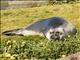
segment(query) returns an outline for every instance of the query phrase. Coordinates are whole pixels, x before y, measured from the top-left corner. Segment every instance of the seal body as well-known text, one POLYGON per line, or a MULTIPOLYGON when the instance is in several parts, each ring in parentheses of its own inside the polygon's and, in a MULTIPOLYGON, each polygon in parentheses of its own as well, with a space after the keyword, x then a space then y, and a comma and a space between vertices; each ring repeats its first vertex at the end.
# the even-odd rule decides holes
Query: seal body
POLYGON ((67 36, 70 35, 75 35, 77 31, 75 27, 69 22, 67 20, 60 17, 50 17, 52 18, 43 19, 34 23, 29 25, 29 26, 19 29, 15 29, 3 32, 3 34, 8 35, 21 35, 25 36, 36 35, 44 36, 45 37, 49 39, 47 40, 58 39, 62 39, 67 36))

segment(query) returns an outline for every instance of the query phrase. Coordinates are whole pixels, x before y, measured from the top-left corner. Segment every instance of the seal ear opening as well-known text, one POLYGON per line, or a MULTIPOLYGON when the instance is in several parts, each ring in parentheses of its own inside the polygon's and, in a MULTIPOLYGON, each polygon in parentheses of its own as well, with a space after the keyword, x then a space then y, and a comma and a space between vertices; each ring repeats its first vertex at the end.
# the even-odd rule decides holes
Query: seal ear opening
POLYGON ((77 33, 77 29, 75 27, 73 30, 73 34, 76 34, 77 33))

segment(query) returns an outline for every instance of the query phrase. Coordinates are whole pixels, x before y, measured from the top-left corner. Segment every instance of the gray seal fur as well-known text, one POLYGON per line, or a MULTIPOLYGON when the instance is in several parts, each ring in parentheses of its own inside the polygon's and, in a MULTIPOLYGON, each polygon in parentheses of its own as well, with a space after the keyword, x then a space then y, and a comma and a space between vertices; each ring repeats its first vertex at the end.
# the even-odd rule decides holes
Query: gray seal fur
POLYGON ((23 28, 10 30, 6 31, 5 31, 1 34, 8 35, 20 35, 24 36, 37 35, 43 36, 47 38, 49 40, 56 39, 60 39, 60 40, 65 38, 63 37, 65 37, 69 35, 75 35, 77 31, 75 27, 69 22, 67 20, 60 17, 50 17, 52 18, 43 19, 34 23, 29 25, 29 26, 23 28))

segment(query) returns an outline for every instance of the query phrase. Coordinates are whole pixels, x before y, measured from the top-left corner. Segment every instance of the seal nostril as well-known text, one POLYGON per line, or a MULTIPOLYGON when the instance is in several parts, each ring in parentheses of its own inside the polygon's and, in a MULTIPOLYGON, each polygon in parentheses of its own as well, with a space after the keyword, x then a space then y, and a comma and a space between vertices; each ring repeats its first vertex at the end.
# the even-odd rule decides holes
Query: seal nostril
POLYGON ((55 37, 53 35, 49 38, 54 39, 55 39, 55 37))
POLYGON ((58 36, 55 36, 53 35, 49 38, 54 39, 58 39, 58 36))

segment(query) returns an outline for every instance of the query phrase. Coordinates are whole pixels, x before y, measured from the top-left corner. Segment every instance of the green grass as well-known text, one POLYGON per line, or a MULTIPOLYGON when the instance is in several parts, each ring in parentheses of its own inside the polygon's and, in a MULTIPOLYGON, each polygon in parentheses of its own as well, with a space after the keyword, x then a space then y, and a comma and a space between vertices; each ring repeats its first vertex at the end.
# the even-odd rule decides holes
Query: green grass
POLYGON ((23 27, 33 22, 37 21, 41 19, 50 17, 57 16, 61 17, 66 18, 72 23, 75 25, 78 31, 76 35, 76 38, 74 37, 67 38, 66 40, 62 41, 48 41, 46 38, 38 36, 31 36, 27 37, 17 36, 7 36, 1 35, 0 54, 0 59, 3 60, 26 60, 31 59, 36 60, 40 59, 38 60, 42 59, 40 60, 52 60, 50 59, 54 60, 60 58, 64 56, 66 56, 70 54, 75 53, 79 51, 80 51, 80 13, 79 15, 80 11, 80 4, 63 4, 61 5, 45 6, 39 7, 29 8, 25 8, 6 10, 1 10, 1 32, 12 29, 19 28, 23 27))

